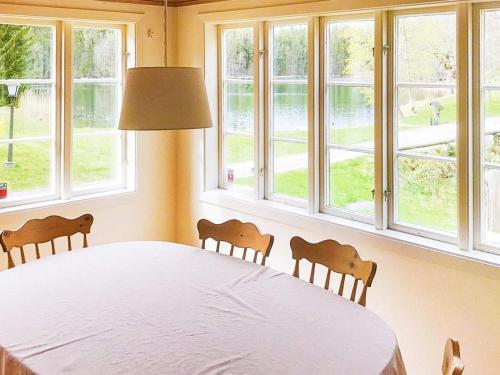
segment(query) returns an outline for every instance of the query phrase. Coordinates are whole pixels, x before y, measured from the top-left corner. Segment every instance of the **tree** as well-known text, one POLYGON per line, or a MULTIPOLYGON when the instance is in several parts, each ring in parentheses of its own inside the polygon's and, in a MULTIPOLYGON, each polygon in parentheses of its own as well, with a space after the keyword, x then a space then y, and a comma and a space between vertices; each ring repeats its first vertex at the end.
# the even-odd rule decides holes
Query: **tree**
MULTIPOLYGON (((24 78, 28 64, 30 56, 29 52, 34 42, 34 38, 30 26, 2 24, 0 27, 0 79, 17 79, 24 78)), ((8 93, 5 85, 0 85, 0 106, 9 105, 8 93)), ((26 88, 22 86, 19 90, 20 95, 26 88)))

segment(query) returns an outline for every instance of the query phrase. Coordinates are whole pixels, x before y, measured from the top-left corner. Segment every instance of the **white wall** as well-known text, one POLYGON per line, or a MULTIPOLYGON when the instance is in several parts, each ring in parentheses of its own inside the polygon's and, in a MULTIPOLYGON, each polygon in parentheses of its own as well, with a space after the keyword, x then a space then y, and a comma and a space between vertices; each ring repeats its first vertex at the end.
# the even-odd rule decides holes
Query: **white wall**
MULTIPOLYGON (((196 234, 196 220, 203 217, 219 222, 232 218, 255 222, 263 231, 275 234, 275 242, 269 262, 270 267, 292 273, 291 253, 289 249, 289 238, 298 234, 313 242, 329 238, 354 245, 363 257, 374 260, 379 264, 373 287, 368 293, 368 307, 382 317, 394 330, 398 338, 407 369, 409 374, 423 375, 440 373, 444 342, 447 337, 454 336, 460 340, 467 374, 493 375, 500 373, 500 269, 436 253, 393 241, 341 229, 304 228, 300 221, 284 223, 238 212, 237 208, 230 210, 200 201, 203 181, 203 134, 200 130, 179 134, 178 141, 177 195, 178 199, 177 241, 189 244, 199 244, 196 234)), ((298 4, 287 6, 273 6, 291 2, 276 0, 262 0, 256 1, 234 0, 215 5, 202 5, 178 9, 175 13, 176 32, 172 36, 178 46, 176 61, 179 65, 204 67, 204 20, 217 18, 232 19, 254 18, 265 15, 279 16, 294 13, 306 13, 355 4, 362 6, 393 4, 399 2, 378 0, 345 2, 340 1, 304 2, 310 4, 298 4), (228 13, 221 15, 212 12, 227 9, 228 13)))
MULTIPOLYGON (((70 217, 76 217, 84 213, 94 214, 95 222, 89 239, 91 244, 95 244, 126 240, 152 239, 163 240, 173 240, 175 231, 175 145, 175 133, 156 132, 154 133, 138 133, 137 138, 137 192, 115 197, 90 200, 0 215, 0 229, 15 229, 28 219, 39 218, 54 214, 70 217)), ((116 20, 132 15, 139 17, 137 24, 137 66, 163 66, 164 31, 163 7, 112 3, 84 0, 60 0, 56 1, 42 0, 35 0, 28 2, 24 0, 0 1, 0 14, 15 11, 19 14, 42 15, 57 17, 86 17, 111 18, 116 20), (147 39, 147 31, 150 27, 156 34, 155 38, 147 39), (28 3, 33 6, 12 6, 12 4, 26 5, 28 3)), ((0 255, 0 269, 6 266, 6 258, 0 255)))

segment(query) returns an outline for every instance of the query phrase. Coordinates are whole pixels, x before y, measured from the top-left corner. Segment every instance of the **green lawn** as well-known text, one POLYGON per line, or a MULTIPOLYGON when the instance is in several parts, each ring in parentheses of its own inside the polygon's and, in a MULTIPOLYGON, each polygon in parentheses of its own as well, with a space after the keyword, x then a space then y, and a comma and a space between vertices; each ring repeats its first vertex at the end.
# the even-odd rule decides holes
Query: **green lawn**
MULTIPOLYGON (((8 148, 7 144, 0 145, 0 182, 8 182, 9 192, 48 191, 54 181, 51 180, 54 173, 51 168, 54 151, 51 141, 41 140, 31 142, 15 143, 13 147, 13 166, 6 166, 8 148)), ((72 182, 77 185, 92 182, 113 180, 117 178, 119 171, 116 167, 119 161, 116 151, 117 137, 105 135, 87 137, 83 136, 75 139, 72 167, 72 182)), ((49 136, 51 132, 50 121, 42 115, 37 116, 32 113, 28 114, 24 111, 16 110, 14 120, 14 138, 28 137, 49 136)), ((10 115, 9 108, 3 106, 0 110, 0 139, 7 139, 10 115)), ((77 132, 96 131, 96 128, 78 128, 77 132)))
MULTIPOLYGON (((408 164, 401 167, 402 178, 399 187, 399 221, 410 224, 426 226, 450 232, 456 231, 456 180, 452 173, 444 177, 439 173, 428 173, 424 177, 411 174, 416 165, 408 164)), ((373 160, 365 156, 353 159, 332 163, 330 167, 330 205, 340 208, 349 208, 349 205, 362 202, 373 202, 372 191, 374 187, 373 160)), ((276 193, 303 199, 307 199, 307 170, 303 169, 280 173, 275 176, 274 185, 276 193)), ((251 178, 243 178, 236 181, 237 184, 249 186, 251 178)), ((372 210, 361 207, 355 211, 366 214, 373 214, 372 210)), ((423 167, 438 169, 429 162, 423 162, 428 164, 423 167)))

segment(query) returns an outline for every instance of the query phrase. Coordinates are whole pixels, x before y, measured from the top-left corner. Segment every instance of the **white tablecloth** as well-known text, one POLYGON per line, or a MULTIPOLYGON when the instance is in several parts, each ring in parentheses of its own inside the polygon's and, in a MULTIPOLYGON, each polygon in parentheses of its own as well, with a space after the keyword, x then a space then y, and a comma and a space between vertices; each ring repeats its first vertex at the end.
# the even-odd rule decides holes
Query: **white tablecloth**
POLYGON ((376 374, 405 374, 396 338, 390 328, 371 311, 315 286, 282 273, 231 257, 176 244, 156 242, 129 242, 95 247, 49 257, 0 273, 0 373, 6 375, 29 374, 51 375, 66 374, 132 374, 136 375, 157 374, 348 374, 353 375, 376 374))

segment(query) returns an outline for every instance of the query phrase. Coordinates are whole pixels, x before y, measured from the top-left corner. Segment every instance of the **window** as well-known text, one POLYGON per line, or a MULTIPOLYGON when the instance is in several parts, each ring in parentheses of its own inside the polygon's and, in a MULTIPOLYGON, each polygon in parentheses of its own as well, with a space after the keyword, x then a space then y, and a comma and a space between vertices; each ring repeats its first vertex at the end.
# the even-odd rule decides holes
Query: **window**
POLYGON ((454 13, 431 13, 394 16, 394 52, 392 61, 393 65, 393 107, 392 111, 393 161, 392 175, 393 185, 393 224, 456 235, 457 225, 456 139, 457 127, 456 84, 456 17, 454 13))
POLYGON ((0 207, 7 207, 127 188, 131 173, 127 156, 131 137, 117 130, 125 68, 126 37, 124 26, 86 24, 82 25, 70 22, 21 20, 0 22, 0 162, 0 184, 7 184, 7 198, 0 200, 0 207), (66 40, 63 46, 63 29, 67 30, 66 40))
POLYGON ((479 170, 480 178, 480 208, 481 242, 490 246, 500 246, 500 62, 498 57, 500 52, 500 9, 487 9, 480 12, 480 44, 481 48, 480 57, 480 127, 480 166, 479 170))
POLYGON ((269 77, 269 151, 268 171, 269 175, 268 190, 268 196, 284 200, 292 201, 296 200, 305 201, 308 197, 308 60, 308 29, 307 24, 280 24, 271 26, 269 38, 269 77))
POLYGON ((266 20, 247 25, 220 26, 219 52, 222 57, 219 98, 223 108, 220 131, 219 159, 224 179, 218 186, 226 189, 231 183, 254 188, 256 198, 296 206, 292 212, 306 208, 309 214, 323 213, 364 222, 382 230, 388 229, 455 244, 464 250, 474 249, 500 253, 500 44, 500 2, 481 2, 471 7, 457 4, 427 8, 423 7, 321 16, 310 16, 306 19, 266 20), (233 145, 230 136, 239 139, 233 145), (265 169, 255 173, 257 166, 265 169))
POLYGON ((236 186, 254 189, 255 162, 254 123, 255 119, 254 92, 255 88, 254 81, 254 34, 252 26, 244 28, 228 28, 222 30, 222 83, 222 147, 223 161, 221 181, 224 186, 236 186))
POLYGON ((326 207, 348 211, 373 220, 374 214, 373 192, 374 186, 374 65, 373 57, 374 39, 374 20, 342 20, 328 22, 325 29, 326 44, 325 105, 324 124, 325 138, 325 173, 326 207))
POLYGON ((121 28, 103 28, 75 27, 72 32, 73 36, 72 51, 73 58, 72 73, 73 78, 72 125, 72 145, 71 186, 74 191, 92 191, 106 189, 118 189, 124 187, 124 172, 122 166, 122 154, 124 133, 117 130, 120 113, 124 71, 123 62, 123 37, 121 28))
POLYGON ((0 183, 7 183, 9 200, 31 200, 43 197, 54 197, 59 193, 57 169, 59 162, 59 155, 56 151, 56 94, 55 29, 54 25, 34 25, 7 23, 0 23, 0 91, 0 183))

